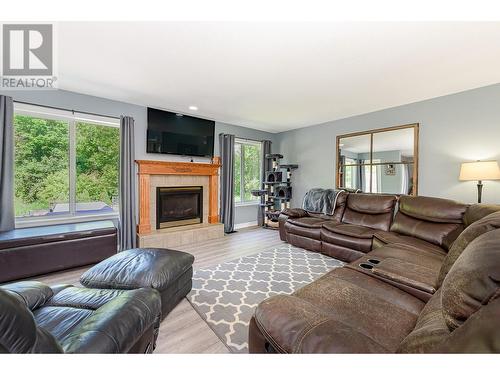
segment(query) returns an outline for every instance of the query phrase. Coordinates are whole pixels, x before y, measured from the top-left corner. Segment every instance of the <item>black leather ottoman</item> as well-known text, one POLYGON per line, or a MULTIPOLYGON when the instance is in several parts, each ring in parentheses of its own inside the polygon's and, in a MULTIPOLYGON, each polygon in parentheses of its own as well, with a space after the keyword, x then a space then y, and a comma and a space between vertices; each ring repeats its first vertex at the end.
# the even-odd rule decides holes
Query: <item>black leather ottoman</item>
POLYGON ((88 288, 107 289, 135 289, 145 287, 150 287, 157 290, 160 294, 161 298, 162 319, 189 293, 192 287, 192 281, 194 256, 188 253, 173 250, 149 248, 138 248, 124 251, 108 258, 92 267, 83 274, 80 279, 81 284, 88 288))

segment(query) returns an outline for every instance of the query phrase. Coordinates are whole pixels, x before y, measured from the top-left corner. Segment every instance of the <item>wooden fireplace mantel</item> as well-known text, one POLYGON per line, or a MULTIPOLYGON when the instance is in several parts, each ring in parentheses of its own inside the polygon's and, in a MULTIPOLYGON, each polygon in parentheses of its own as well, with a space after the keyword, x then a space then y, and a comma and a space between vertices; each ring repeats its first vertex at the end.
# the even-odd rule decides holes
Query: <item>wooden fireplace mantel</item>
POLYGON ((211 163, 170 162, 160 161, 136 160, 138 166, 139 184, 139 222, 137 226, 137 234, 146 234, 151 232, 150 213, 150 175, 176 175, 205 176, 209 176, 209 208, 208 219, 209 223, 217 223, 219 219, 218 214, 218 180, 220 164, 220 157, 214 157, 211 163))

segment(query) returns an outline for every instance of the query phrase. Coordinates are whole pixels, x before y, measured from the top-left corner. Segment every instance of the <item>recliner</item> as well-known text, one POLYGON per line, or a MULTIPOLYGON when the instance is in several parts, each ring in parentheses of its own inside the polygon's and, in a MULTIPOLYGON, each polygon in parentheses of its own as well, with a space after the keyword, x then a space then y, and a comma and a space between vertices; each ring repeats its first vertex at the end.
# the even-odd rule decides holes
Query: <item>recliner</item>
POLYGON ((0 286, 0 352, 7 353, 145 353, 153 351, 158 332, 161 312, 159 293, 155 290, 150 288, 130 290, 114 290, 81 288, 65 285, 52 288, 42 283, 34 281, 24 281, 0 286))
POLYGON ((321 252, 344 261, 353 261, 371 250, 373 237, 379 231, 388 231, 391 225, 395 207, 397 201, 397 197, 393 195, 381 195, 363 194, 348 194, 345 209, 340 221, 331 221, 323 224, 320 230, 321 246, 321 252))
POLYGON ((302 247, 316 251, 321 251, 321 246, 320 231, 324 223, 335 222, 339 221, 344 212, 347 197, 347 193, 341 190, 325 189, 311 189, 304 198, 302 208, 298 209, 285 209, 278 218, 279 226, 280 238, 296 246, 302 247))

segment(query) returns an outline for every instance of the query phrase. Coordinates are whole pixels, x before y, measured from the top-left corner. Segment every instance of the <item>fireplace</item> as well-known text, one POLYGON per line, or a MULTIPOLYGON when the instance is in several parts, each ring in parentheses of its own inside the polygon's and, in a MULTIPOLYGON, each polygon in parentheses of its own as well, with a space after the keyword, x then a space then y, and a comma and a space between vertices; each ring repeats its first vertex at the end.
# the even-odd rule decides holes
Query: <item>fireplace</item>
POLYGON ((193 187, 157 187, 157 197, 156 204, 157 208, 156 223, 156 228, 159 229, 185 225, 196 224, 202 223, 203 217, 203 186, 195 186, 193 187))

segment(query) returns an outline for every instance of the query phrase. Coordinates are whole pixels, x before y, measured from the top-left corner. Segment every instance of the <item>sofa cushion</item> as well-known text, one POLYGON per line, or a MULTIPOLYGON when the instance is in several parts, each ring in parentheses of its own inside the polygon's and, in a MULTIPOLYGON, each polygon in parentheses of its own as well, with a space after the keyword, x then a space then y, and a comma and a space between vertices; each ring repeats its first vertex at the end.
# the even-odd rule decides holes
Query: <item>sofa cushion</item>
POLYGON ((277 347, 279 351, 290 353, 305 352, 315 352, 320 345, 322 352, 362 353, 377 352, 394 352, 399 344, 415 325, 418 315, 423 306, 421 301, 384 282, 350 269, 338 268, 328 273, 316 281, 300 289, 290 296, 279 295, 268 299, 257 306, 254 316, 258 326, 272 345, 277 347), (342 341, 342 337, 350 337, 350 339, 342 341), (388 315, 394 319, 388 320, 388 315), (329 331, 330 326, 334 331, 329 331), (328 341, 323 341, 326 336, 328 341))
POLYGON ((454 263, 459 257, 467 246, 475 239, 486 232, 500 228, 500 211, 497 211, 482 218, 474 222, 465 229, 454 242, 442 264, 438 280, 438 284, 441 285, 446 275, 449 271, 454 263))
POLYGON ((321 228, 324 223, 328 222, 327 220, 323 218, 317 217, 307 216, 309 217, 291 218, 288 219, 288 223, 302 227, 307 228, 321 228))
POLYGON ((80 308, 73 306, 63 307, 65 306, 43 306, 42 308, 38 309, 33 312, 37 326, 41 327, 49 332, 60 342, 69 336, 76 326, 91 316, 94 310, 92 309, 80 308))
POLYGON ((323 219, 312 217, 303 217, 305 218, 292 219, 288 219, 284 226, 287 234, 288 239, 290 235, 294 235, 301 236, 307 238, 311 238, 320 241, 320 231, 323 223, 327 222, 323 219))
POLYGON ((349 224, 354 224, 381 230, 389 230, 392 219, 393 213, 397 198, 391 195, 356 194, 348 194, 346 209, 342 218, 342 222, 349 224))
POLYGON ((414 237, 439 246, 447 250, 465 227, 462 224, 429 222, 414 218, 399 212, 396 215, 390 230, 400 234, 414 237))
POLYGON ((462 224, 464 215, 468 205, 457 202, 452 200, 440 198, 420 196, 401 196, 399 200, 399 212, 401 212, 416 219, 438 223, 449 223, 462 224))
POLYGON ((340 234, 357 238, 367 239, 371 239, 376 231, 374 229, 358 225, 341 223, 342 224, 328 223, 324 223, 323 228, 329 231, 340 234))
POLYGON ((449 336, 450 331, 443 317, 441 299, 441 290, 438 290, 428 302, 422 311, 412 332, 406 337, 398 348, 398 352, 403 353, 427 353, 431 352, 433 348, 449 336))
MULTIPOLYGON (((364 253, 370 252, 372 245, 372 238, 359 238, 348 236, 322 229, 321 232, 321 240, 325 243, 333 244, 341 246, 348 249, 352 249, 364 253)), ((333 257, 337 257, 334 254, 333 257)))
POLYGON ((297 353, 353 353, 353 347, 356 354, 369 353, 390 353, 386 348, 371 338, 364 334, 363 330, 358 330, 356 326, 338 320, 334 317, 320 321, 310 328, 302 337, 300 341, 293 351, 297 353))
POLYGON ((416 248, 409 245, 396 243, 373 249, 368 255, 371 259, 380 260, 389 258, 401 260, 401 261, 430 269, 435 273, 435 280, 436 282, 445 254, 438 254, 425 248, 416 248))
POLYGON ((388 244, 403 244, 410 247, 439 255, 443 260, 446 253, 441 247, 432 244, 423 240, 414 237, 402 235, 395 232, 377 231, 374 235, 373 248, 375 249, 379 247, 384 246, 388 244))
POLYGON ((442 293, 443 315, 448 326, 452 331, 463 324, 468 318, 482 307, 500 296, 500 229, 495 229, 480 236, 470 243, 453 265, 443 281, 442 293))
POLYGON ((370 251, 372 246, 372 241, 373 235, 376 230, 358 225, 341 223, 342 224, 328 223, 324 223, 321 232, 321 240, 331 244, 335 244, 351 249, 365 253, 370 251))
POLYGON ((388 195, 366 194, 361 193, 357 194, 350 194, 347 199, 347 208, 354 211, 361 213, 370 214, 376 214, 389 213, 393 212, 394 206, 397 200, 396 196, 392 195, 388 195))
POLYGON ((399 209, 390 230, 400 234, 406 235, 418 238, 444 248, 448 249, 464 228, 463 219, 466 210, 468 206, 451 200, 428 197, 401 196, 399 202, 399 209))

